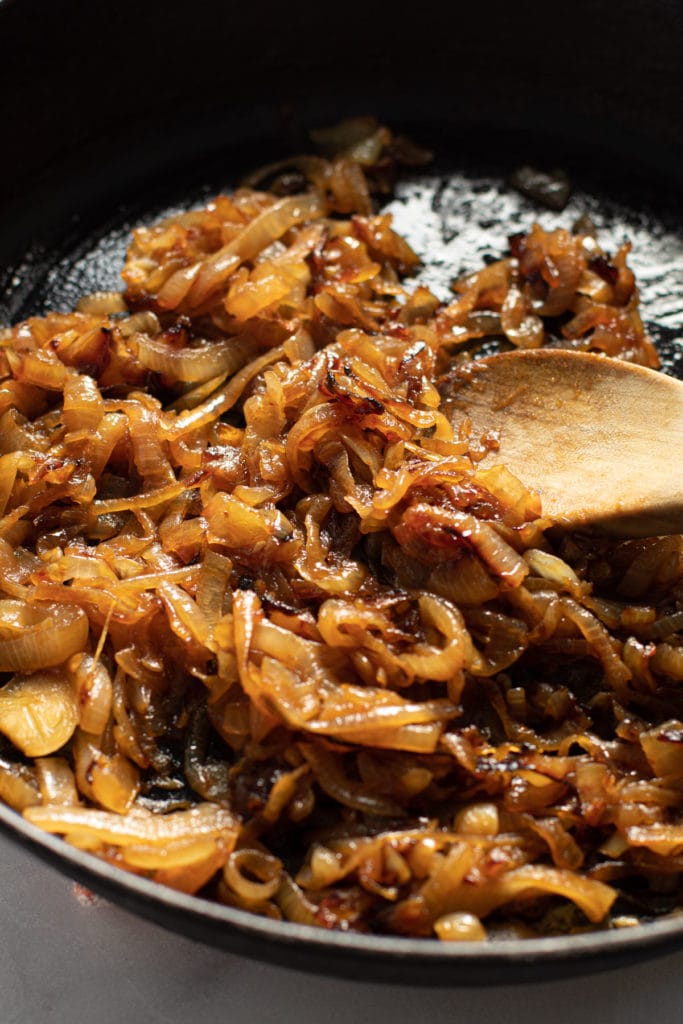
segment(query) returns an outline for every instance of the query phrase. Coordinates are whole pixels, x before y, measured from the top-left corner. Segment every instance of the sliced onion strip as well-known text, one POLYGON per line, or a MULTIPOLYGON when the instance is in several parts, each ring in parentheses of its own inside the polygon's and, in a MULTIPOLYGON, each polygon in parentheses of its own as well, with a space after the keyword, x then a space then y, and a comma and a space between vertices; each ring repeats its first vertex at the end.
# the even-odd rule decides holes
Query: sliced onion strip
POLYGON ((48 604, 32 605, 12 599, 0 600, 0 671, 32 672, 61 664, 73 654, 83 649, 87 641, 89 630, 88 618, 80 607, 69 605, 48 604))

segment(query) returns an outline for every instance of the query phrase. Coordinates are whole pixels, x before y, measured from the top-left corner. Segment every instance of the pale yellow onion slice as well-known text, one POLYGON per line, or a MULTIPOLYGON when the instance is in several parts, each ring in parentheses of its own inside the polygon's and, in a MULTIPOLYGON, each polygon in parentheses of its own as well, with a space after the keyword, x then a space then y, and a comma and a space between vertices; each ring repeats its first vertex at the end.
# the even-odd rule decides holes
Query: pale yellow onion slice
POLYGON ((517 287, 512 285, 509 289, 501 309, 501 327, 507 338, 512 344, 520 348, 537 348, 543 344, 544 336, 544 327, 543 322, 539 316, 527 313, 524 297, 517 287))
POLYGON ((239 822, 229 810, 212 803, 204 803, 187 810, 177 811, 164 815, 157 815, 137 808, 125 815, 85 808, 35 807, 27 809, 25 816, 30 822, 48 832, 71 836, 86 837, 100 843, 126 847, 142 843, 155 846, 163 846, 192 838, 215 838, 236 835, 239 830, 239 822))
POLYGON ((587 588, 581 582, 572 568, 564 561, 551 553, 537 549, 532 549, 525 552, 523 556, 525 561, 534 575, 539 576, 555 585, 561 590, 569 593, 574 597, 580 600, 587 588))
POLYGON ((308 900, 299 886, 294 882, 290 876, 283 872, 280 887, 275 898, 285 920, 307 925, 318 926, 319 922, 315 915, 315 906, 308 900))
POLYGON ((112 701, 112 682, 110 674, 103 664, 87 654, 79 653, 71 658, 67 667, 69 674, 78 697, 79 709, 79 724, 82 730, 90 734, 101 735, 106 725, 111 711, 112 701))
POLYGON ((78 704, 75 692, 66 674, 59 672, 43 672, 32 676, 16 676, 0 690, 0 732, 7 736, 16 747, 29 757, 40 757, 53 753, 70 740, 78 722, 78 704))
POLYGON ((36 781, 35 772, 25 765, 18 763, 0 765, 0 799, 14 809, 18 811, 24 811, 27 807, 40 804, 41 800, 41 792, 36 781))
POLYGON ((177 308, 190 290, 202 267, 202 263, 196 263, 173 272, 166 280, 157 293, 157 303, 163 310, 171 310, 177 308))
POLYGON ((104 413, 104 402, 96 381, 90 376, 86 374, 79 374, 67 379, 64 388, 62 414, 62 419, 69 431, 84 430, 96 430, 102 420, 104 413))
POLYGON ((14 599, 0 600, 0 672, 18 671, 27 673, 59 665, 86 646, 89 630, 88 618, 82 609, 74 605, 49 604, 33 605, 14 599))
POLYGON ((280 888, 282 868, 282 862, 267 852, 257 849, 243 848, 230 854, 224 869, 224 878, 229 887, 245 900, 251 902, 258 902, 272 898, 280 888))
MULTIPOLYGON (((591 922, 596 923, 604 920, 617 895, 616 890, 599 881, 583 877, 574 872, 538 864, 528 864, 503 873, 500 877, 487 879, 486 883, 478 885, 464 882, 452 890, 442 906, 445 913, 458 912, 472 913, 479 917, 484 917, 498 908, 513 900, 535 899, 546 893, 560 896, 572 901, 579 907, 591 922)), ((29 809, 25 814, 33 813, 36 809, 29 809)))
POLYGON ((454 821, 454 827, 456 832, 469 835, 494 836, 498 834, 500 826, 498 809, 495 803, 487 801, 469 803, 456 814, 454 821))
POLYGON ((139 772, 136 766, 120 753, 109 755, 100 753, 92 765, 90 773, 93 799, 103 808, 123 815, 131 808, 140 788, 139 772))
POLYGON ((482 941, 486 939, 486 931, 478 917, 472 914, 461 912, 454 912, 438 918, 434 924, 434 930, 441 941, 482 941))
POLYGON ((65 757, 54 756, 56 757, 47 756, 36 759, 35 764, 36 777, 42 799, 43 804, 70 806, 78 805, 80 800, 73 771, 65 757))
POLYGON ((279 199, 256 216, 228 243, 204 261, 198 274, 192 281, 187 300, 192 308, 196 308, 231 274, 241 262, 252 259, 274 241, 282 237, 291 227, 306 220, 321 217, 325 211, 325 203, 321 196, 312 193, 279 199))
POLYGON ((453 677, 455 673, 461 669, 467 657, 471 656, 472 644, 461 613, 459 609, 444 599, 428 594, 423 594, 417 599, 422 620, 443 636, 443 646, 426 643, 416 643, 412 649, 402 654, 402 659, 410 671, 418 678, 445 681, 453 677))
POLYGON ((94 315, 105 315, 126 312, 127 306, 124 296, 121 292, 112 290, 99 290, 82 297, 74 307, 77 312, 94 315))
POLYGON ((123 858, 126 864, 146 870, 158 870, 164 868, 174 868, 183 867, 207 860, 215 854, 217 847, 215 838, 188 838, 163 847, 142 844, 126 847, 123 852, 123 858))
MULTIPOLYGON (((190 863, 170 865, 155 869, 153 878, 158 883, 188 894, 198 893, 210 880, 214 874, 222 868, 236 841, 236 835, 231 835, 215 841, 200 841, 206 843, 206 856, 196 859, 190 863), (213 846, 212 852, 208 849, 213 846)), ((172 856, 181 844, 175 844, 169 848, 172 856)), ((198 853, 199 841, 195 844, 195 853, 198 853)), ((127 848, 129 853, 133 848, 127 848)))
POLYGON ((269 244, 283 235, 295 224, 322 216, 325 210, 325 203, 321 196, 314 192, 277 200, 251 220, 239 234, 220 251, 224 253, 234 253, 244 260, 252 259, 269 244))
POLYGON ((176 348, 161 338, 153 338, 143 333, 137 332, 130 336, 129 342, 141 363, 147 368, 178 381, 193 383, 201 383, 225 373, 232 374, 242 367, 254 353, 254 342, 246 337, 236 337, 192 347, 176 348))

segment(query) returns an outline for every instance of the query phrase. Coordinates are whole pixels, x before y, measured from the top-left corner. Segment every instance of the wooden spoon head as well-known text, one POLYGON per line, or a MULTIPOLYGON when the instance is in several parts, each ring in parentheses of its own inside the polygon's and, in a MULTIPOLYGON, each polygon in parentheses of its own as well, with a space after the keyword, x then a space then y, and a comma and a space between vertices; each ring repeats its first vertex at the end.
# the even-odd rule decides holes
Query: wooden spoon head
POLYGON ((620 536, 649 536, 683 532, 683 475, 678 468, 683 437, 683 383, 658 372, 596 354, 555 349, 516 350, 483 359, 451 374, 443 389, 445 409, 456 427, 468 416, 473 440, 489 434, 498 444, 483 460, 484 467, 503 464, 542 499, 543 515, 568 528, 588 528, 620 536))

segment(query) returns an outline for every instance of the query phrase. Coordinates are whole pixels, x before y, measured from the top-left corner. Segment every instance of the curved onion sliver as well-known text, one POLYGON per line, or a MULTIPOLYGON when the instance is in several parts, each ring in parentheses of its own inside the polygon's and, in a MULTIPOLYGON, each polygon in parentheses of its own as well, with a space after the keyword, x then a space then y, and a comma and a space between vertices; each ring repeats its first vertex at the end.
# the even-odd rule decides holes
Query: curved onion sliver
POLYGON ((29 604, 20 600, 8 599, 0 601, 0 671, 32 672, 61 664, 71 656, 85 647, 89 631, 88 618, 82 609, 73 605, 43 604, 29 604))

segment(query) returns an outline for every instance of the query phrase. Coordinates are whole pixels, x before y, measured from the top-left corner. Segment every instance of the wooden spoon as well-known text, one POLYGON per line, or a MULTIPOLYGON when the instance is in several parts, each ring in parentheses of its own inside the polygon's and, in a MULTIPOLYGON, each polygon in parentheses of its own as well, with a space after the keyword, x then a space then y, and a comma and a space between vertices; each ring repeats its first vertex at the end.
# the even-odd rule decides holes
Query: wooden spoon
POLYGON ((652 536, 683 532, 683 382, 640 366, 595 354, 552 349, 518 350, 482 359, 451 375, 445 389, 445 407, 457 428, 465 416, 471 419, 473 440, 487 434, 497 438, 498 448, 488 454, 481 465, 503 464, 526 485, 540 495, 545 516, 568 528, 589 528, 614 535, 632 537, 652 536))

